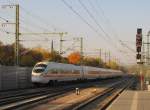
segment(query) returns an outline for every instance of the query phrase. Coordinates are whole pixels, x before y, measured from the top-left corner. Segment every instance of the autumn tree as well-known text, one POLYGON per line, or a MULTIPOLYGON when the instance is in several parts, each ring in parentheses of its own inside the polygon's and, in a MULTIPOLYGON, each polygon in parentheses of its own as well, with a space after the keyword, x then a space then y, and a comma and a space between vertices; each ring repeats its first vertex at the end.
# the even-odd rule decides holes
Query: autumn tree
POLYGON ((2 64, 2 60, 3 48, 3 44, 0 40, 0 64, 2 64))
POLYGON ((40 47, 35 47, 37 48, 30 49, 26 49, 23 51, 22 52, 23 55, 21 57, 21 66, 31 66, 35 65, 35 63, 45 60, 49 60, 50 58, 50 52, 47 51, 47 50, 40 47))
POLYGON ((69 63, 74 64, 79 64, 80 62, 81 56, 79 52, 75 52, 71 53, 68 57, 69 63))
MULTIPOLYGON (((23 45, 19 44, 19 65, 22 66, 34 66, 35 64, 36 63, 40 61, 42 61, 48 59, 50 54, 49 52, 41 48, 31 49, 27 48, 26 49, 23 45)), ((0 43, 0 64, 5 65, 11 66, 14 65, 14 43, 10 45, 11 44, 4 45, 1 41, 0 43)))
POLYGON ((14 63, 14 50, 13 45, 2 45, 1 43, 0 50, 0 63, 3 65, 13 65, 14 63))
POLYGON ((41 52, 35 50, 31 50, 29 48, 26 54, 21 56, 20 59, 21 57, 20 64, 22 66, 33 66, 38 62, 43 60, 43 57, 41 52))
POLYGON ((107 61, 106 65, 108 68, 113 69, 119 69, 119 65, 114 61, 112 60, 108 62, 107 61))
POLYGON ((52 51, 50 54, 49 62, 50 61, 57 62, 61 62, 62 58, 63 57, 59 54, 60 53, 56 51, 52 51))
POLYGON ((0 40, 0 46, 4 45, 3 44, 0 40))
POLYGON ((49 60, 50 58, 50 52, 47 50, 40 47, 37 47, 33 49, 33 50, 38 52, 42 54, 43 60, 49 60))
POLYGON ((61 62, 61 63, 65 63, 68 64, 69 62, 68 58, 66 57, 62 57, 61 62))
POLYGON ((102 60, 98 58, 86 57, 83 59, 83 64, 87 66, 99 67, 103 67, 103 61, 102 60))
MULTIPOLYGON (((23 45, 19 44, 19 62, 20 66, 33 66, 38 62, 45 60, 49 61, 65 63, 69 63, 78 65, 81 64, 81 56, 79 52, 75 52, 69 54, 68 57, 64 57, 59 54, 59 52, 55 51, 50 52, 45 49, 41 48, 42 47, 37 47, 33 49, 25 48, 23 45)), ((14 43, 10 45, 11 44, 4 45, 0 40, 0 64, 5 65, 10 65, 10 66, 14 65, 14 43)), ((102 59, 90 57, 83 57, 82 62, 83 65, 97 67, 102 67, 114 69, 119 69, 120 67, 116 62, 112 61, 108 62, 105 64, 102 60, 102 59)))

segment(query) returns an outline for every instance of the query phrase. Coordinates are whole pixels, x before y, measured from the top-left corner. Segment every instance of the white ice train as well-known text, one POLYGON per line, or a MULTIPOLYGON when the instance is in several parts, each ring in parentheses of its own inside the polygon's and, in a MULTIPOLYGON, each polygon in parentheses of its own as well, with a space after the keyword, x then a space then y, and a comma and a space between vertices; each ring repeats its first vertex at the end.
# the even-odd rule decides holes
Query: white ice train
POLYGON ((40 83, 44 84, 49 83, 54 83, 56 81, 68 81, 77 80, 92 79, 103 78, 107 78, 118 77, 123 75, 122 71, 109 69, 99 68, 87 66, 78 66, 70 64, 66 64, 53 62, 38 62, 34 67, 32 71, 32 82, 35 83, 40 83))

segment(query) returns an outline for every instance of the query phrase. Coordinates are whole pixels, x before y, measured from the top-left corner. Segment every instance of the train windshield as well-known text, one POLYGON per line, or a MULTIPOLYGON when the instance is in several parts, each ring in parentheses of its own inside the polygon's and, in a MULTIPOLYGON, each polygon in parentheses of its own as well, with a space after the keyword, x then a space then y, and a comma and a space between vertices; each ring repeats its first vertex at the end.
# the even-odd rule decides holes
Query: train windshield
POLYGON ((45 64, 38 64, 34 67, 42 67, 46 68, 48 66, 45 64))
POLYGON ((47 66, 46 64, 38 64, 36 65, 35 66, 33 72, 38 73, 44 72, 47 66))

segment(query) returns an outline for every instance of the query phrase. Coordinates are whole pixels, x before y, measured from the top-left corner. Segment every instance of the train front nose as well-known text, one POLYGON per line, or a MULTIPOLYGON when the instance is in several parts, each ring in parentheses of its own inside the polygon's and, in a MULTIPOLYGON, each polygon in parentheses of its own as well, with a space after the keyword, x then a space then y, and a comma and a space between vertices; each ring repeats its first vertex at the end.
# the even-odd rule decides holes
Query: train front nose
POLYGON ((31 78, 33 84, 34 83, 41 83, 45 84, 48 83, 48 79, 47 78, 43 76, 38 74, 38 75, 33 74, 35 75, 33 75, 32 73, 32 80, 31 78))
POLYGON ((33 68, 32 75, 32 82, 35 83, 47 83, 48 82, 46 78, 45 76, 44 78, 45 71, 45 67, 43 67, 37 66, 33 68))

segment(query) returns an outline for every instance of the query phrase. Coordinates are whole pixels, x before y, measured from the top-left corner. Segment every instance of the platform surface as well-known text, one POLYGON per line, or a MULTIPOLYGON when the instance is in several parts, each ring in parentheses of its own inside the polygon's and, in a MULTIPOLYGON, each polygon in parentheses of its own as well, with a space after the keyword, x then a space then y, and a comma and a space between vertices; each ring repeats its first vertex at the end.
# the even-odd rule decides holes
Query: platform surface
POLYGON ((109 106, 107 110, 150 110, 150 91, 137 91, 127 90, 123 92, 113 103, 109 106))

